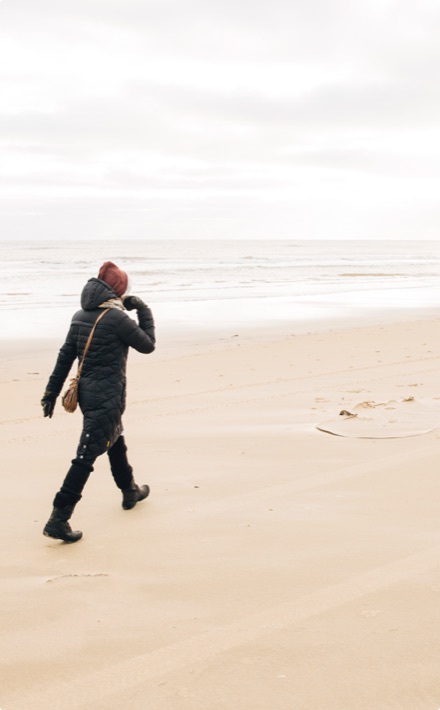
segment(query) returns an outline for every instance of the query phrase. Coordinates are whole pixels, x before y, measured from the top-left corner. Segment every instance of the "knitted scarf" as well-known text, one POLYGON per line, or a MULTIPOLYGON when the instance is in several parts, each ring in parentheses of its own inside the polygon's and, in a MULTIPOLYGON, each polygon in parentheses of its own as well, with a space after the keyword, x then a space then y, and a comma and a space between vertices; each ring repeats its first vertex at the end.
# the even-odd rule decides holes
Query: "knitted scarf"
POLYGON ((113 298, 108 300, 101 304, 100 304, 99 308, 113 308, 121 310, 125 310, 122 300, 123 299, 117 298, 113 298))

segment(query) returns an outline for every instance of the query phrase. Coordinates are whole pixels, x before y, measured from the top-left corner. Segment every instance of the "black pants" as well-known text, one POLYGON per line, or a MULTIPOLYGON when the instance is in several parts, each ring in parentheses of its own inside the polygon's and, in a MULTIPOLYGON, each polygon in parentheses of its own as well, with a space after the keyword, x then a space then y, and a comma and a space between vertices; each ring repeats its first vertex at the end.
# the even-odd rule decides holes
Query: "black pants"
MULTIPOLYGON (((82 498, 82 492, 93 469, 94 462, 86 462, 75 457, 59 491, 54 498, 53 505, 59 508, 75 505, 82 498)), ((127 456, 127 447, 123 436, 121 435, 112 447, 107 452, 109 459, 111 471, 115 482, 118 488, 123 490, 129 487, 133 479, 133 470, 128 461, 127 456)))

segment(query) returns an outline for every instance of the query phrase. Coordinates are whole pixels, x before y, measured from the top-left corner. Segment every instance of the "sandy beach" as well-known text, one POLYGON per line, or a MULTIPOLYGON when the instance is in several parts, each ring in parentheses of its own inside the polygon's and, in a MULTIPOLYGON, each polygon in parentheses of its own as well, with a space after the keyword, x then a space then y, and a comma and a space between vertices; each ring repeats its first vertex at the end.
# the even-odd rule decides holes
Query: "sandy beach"
POLYGON ((313 710, 436 710, 440 705, 440 542, 439 503, 440 418, 426 434, 389 438, 332 437, 316 426, 363 402, 379 403, 409 399, 440 406, 438 319, 428 315, 387 324, 354 324, 313 332, 255 330, 191 344, 170 339, 151 356, 130 355, 128 371, 128 407, 124 420, 129 451, 137 482, 151 484, 151 497, 131 511, 123 511, 105 458, 100 458, 72 519, 72 528, 84 530, 84 539, 72 546, 42 537, 54 495, 75 452, 82 417, 65 413, 58 402, 53 420, 42 418, 39 401, 61 342, 8 345, 0 373, 3 494, 1 498, 1 654, 0 710, 46 710, 52 708, 107 710, 313 710))

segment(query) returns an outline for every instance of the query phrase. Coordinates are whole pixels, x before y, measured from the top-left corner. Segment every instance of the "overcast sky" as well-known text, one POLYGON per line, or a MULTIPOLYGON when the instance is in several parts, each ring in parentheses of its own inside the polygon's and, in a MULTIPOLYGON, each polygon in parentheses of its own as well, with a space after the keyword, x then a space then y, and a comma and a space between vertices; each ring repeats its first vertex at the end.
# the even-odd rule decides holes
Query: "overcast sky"
POLYGON ((37 239, 184 238, 349 238, 438 239, 440 234, 440 0, 70 0, 0 0, 0 237, 37 239))

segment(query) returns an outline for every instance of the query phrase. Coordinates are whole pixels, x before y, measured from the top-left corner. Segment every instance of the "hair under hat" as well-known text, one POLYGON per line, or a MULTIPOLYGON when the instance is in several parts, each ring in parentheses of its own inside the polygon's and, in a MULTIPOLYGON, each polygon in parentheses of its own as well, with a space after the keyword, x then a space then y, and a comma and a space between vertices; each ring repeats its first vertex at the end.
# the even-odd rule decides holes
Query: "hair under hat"
POLYGON ((98 278, 106 283, 109 287, 113 289, 117 296, 122 297, 127 292, 129 281, 127 273, 120 269, 117 265, 110 261, 104 262, 99 271, 98 278))

